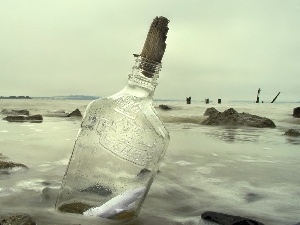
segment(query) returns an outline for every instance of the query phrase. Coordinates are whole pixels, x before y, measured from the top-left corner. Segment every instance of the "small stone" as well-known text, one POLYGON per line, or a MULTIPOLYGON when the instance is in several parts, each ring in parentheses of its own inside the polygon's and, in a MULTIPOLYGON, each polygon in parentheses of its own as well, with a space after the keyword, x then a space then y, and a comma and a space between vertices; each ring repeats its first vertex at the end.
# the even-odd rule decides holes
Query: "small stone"
POLYGON ((79 109, 78 108, 72 112, 71 113, 66 116, 68 117, 82 117, 82 115, 79 109))
POLYGON ((298 130, 292 129, 288 129, 290 130, 286 131, 284 135, 295 137, 296 137, 300 136, 300 132, 296 131, 298 130))
POLYGON ((246 196, 246 201, 249 203, 257 201, 263 198, 261 195, 254 193, 248 193, 246 196))
POLYGON ((145 168, 143 168, 139 173, 137 176, 140 176, 145 174, 151 172, 149 169, 145 168))
POLYGON ((300 107, 295 107, 297 108, 294 108, 293 112, 293 116, 299 118, 300 118, 300 107))
POLYGON ((163 110, 171 110, 171 108, 169 106, 161 104, 160 106, 159 104, 159 108, 163 110))
POLYGON ((205 211, 207 212, 202 213, 201 218, 206 220, 219 223, 221 225, 264 225, 263 223, 244 217, 230 215, 222 213, 215 212, 209 211, 205 211))
POLYGON ((59 208, 60 211, 63 212, 74 213, 81 214, 92 207, 93 206, 89 205, 79 202, 74 202, 76 203, 70 203, 61 205, 59 208))
POLYGON ((59 189, 49 188, 51 187, 45 187, 42 191, 41 197, 44 199, 48 200, 51 199, 56 199, 57 195, 58 195, 59 189))

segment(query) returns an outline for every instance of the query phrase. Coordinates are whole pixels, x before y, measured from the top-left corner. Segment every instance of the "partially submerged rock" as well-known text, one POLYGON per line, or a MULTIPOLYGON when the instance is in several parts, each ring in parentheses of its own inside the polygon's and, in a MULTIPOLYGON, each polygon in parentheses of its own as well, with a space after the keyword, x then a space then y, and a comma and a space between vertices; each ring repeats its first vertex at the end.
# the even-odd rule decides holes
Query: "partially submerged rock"
POLYGON ((60 210, 58 211, 72 213, 83 214, 83 212, 84 212, 92 207, 92 205, 88 205, 80 202, 76 202, 72 203, 68 203, 61 205, 58 209, 60 210))
POLYGON ((171 110, 171 109, 168 105, 164 105, 163 104, 159 105, 159 108, 163 110, 171 110))
POLYGON ((297 108, 294 108, 293 112, 293 116, 299 118, 300 118, 300 107, 295 107, 297 108))
POLYGON ((29 111, 27 109, 17 110, 12 110, 4 109, 0 112, 3 114, 8 115, 25 115, 29 116, 29 111))
POLYGON ((28 169, 28 167, 23 164, 11 162, 5 161, 1 161, 0 159, 0 169, 11 169, 16 167, 20 167, 28 169))
POLYGON ((295 137, 296 137, 300 136, 300 132, 296 131, 298 130, 292 129, 288 129, 290 130, 286 131, 284 135, 295 137))
POLYGON ((204 114, 204 116, 211 116, 211 115, 219 113, 220 112, 213 107, 209 107, 211 108, 207 108, 204 114))
POLYGON ((49 188, 51 187, 45 187, 42 191, 41 195, 43 199, 47 200, 56 199, 59 191, 59 189, 49 188))
POLYGON ((239 113, 235 110, 232 108, 230 108, 221 113, 221 112, 211 114, 208 118, 201 123, 201 124, 206 125, 219 125, 240 126, 247 126, 260 128, 264 128, 268 127, 270 128, 274 128, 276 127, 275 123, 271 120, 267 118, 249 114, 250 113, 239 113))
POLYGON ((9 122, 42 122, 43 120, 43 116, 39 114, 35 115, 29 116, 22 116, 18 115, 14 116, 7 116, 3 118, 3 120, 7 120, 9 122))
POLYGON ((71 113, 66 116, 68 117, 82 117, 82 115, 79 109, 78 108, 72 112, 71 113))
POLYGON ((202 219, 210 221, 215 222, 221 225, 264 225, 264 224, 255 220, 249 218, 237 216, 230 215, 222 213, 210 211, 205 211, 207 212, 202 213, 201 217, 202 219))
POLYGON ((0 215, 0 224, 3 225, 36 225, 36 223, 30 215, 22 213, 16 214, 18 213, 7 213, 9 214, 0 215))

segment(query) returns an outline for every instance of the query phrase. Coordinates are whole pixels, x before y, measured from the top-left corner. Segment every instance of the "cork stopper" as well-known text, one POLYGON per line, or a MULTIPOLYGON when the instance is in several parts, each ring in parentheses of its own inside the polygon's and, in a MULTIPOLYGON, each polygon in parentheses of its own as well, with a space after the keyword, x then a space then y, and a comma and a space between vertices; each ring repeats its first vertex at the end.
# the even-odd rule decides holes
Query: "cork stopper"
MULTIPOLYGON (((168 26, 169 21, 167 18, 160 16, 161 17, 156 17, 153 21, 148 32, 147 38, 146 38, 142 52, 140 56, 144 58, 148 61, 153 61, 157 63, 161 63, 166 47, 166 45, 167 33, 169 29, 168 26)), ((149 73, 145 72, 144 75, 148 77, 151 77, 149 73)), ((150 72, 151 74, 151 71, 147 71, 150 72)))
POLYGON ((169 29, 168 26, 169 21, 167 18, 160 16, 161 17, 156 17, 153 21, 148 32, 148 33, 141 55, 141 57, 160 63, 163 57, 166 48, 166 44, 165 42, 167 37, 167 33, 169 29))

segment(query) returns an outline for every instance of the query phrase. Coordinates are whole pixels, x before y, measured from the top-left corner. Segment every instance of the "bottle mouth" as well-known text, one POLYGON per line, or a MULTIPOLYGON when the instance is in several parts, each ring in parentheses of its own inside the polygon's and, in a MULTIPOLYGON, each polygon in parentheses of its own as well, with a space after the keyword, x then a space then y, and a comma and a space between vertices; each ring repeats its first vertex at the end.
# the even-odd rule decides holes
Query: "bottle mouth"
POLYGON ((141 73, 145 76, 149 78, 157 77, 155 78, 157 78, 160 71, 162 67, 162 64, 160 63, 141 56, 140 56, 138 57, 137 57, 135 61, 136 61, 135 67, 140 70, 141 73))
POLYGON ((161 63, 156 62, 140 56, 138 56, 135 61, 137 61, 136 62, 132 69, 132 74, 129 74, 129 80, 137 84, 142 87, 146 88, 153 91, 157 85, 157 80, 159 76, 159 73, 161 69, 162 68, 161 63))

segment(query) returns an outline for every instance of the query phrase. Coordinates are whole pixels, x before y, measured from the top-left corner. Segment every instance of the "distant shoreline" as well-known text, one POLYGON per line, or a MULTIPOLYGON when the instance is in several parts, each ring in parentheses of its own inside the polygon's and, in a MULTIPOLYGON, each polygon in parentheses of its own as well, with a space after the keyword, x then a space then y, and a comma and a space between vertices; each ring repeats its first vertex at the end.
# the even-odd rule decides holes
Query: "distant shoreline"
POLYGON ((27 96, 7 96, 9 97, 0 96, 0 99, 33 99, 31 97, 27 96))

